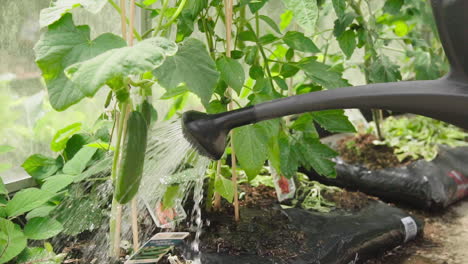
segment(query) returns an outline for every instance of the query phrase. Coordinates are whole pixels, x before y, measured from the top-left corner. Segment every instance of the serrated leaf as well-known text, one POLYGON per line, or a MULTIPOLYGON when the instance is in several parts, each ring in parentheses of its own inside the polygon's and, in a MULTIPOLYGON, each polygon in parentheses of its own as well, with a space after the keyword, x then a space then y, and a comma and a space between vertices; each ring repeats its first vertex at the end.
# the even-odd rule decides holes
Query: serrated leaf
POLYGON ((315 27, 318 17, 318 8, 316 0, 283 0, 284 5, 285 4, 286 8, 292 11, 294 15, 294 18, 297 24, 304 29, 306 33, 314 32, 315 27))
POLYGON ((344 110, 326 110, 324 111, 314 112, 310 114, 316 122, 325 129, 331 132, 342 133, 352 133, 356 132, 356 131, 352 123, 348 119, 348 118, 345 114, 344 110))
POLYGON ((55 193, 53 193, 35 188, 27 188, 29 189, 24 189, 15 194, 11 201, 7 204, 6 209, 7 215, 11 218, 21 215, 32 210, 41 206, 51 199, 51 198, 55 196, 55 193))
POLYGON ((66 68, 65 73, 79 88, 85 95, 91 97, 104 85, 109 82, 116 80, 121 80, 131 75, 141 74, 153 70, 163 64, 167 56, 173 56, 177 51, 177 45, 173 42, 161 37, 154 37, 156 38, 147 39, 131 47, 124 47, 107 51, 89 60, 74 64, 66 68))
POLYGON ((221 79, 224 81, 238 93, 236 94, 240 94, 240 93, 245 81, 245 73, 243 68, 241 64, 237 61, 233 59, 227 57, 223 57, 217 60, 216 64, 221 74, 221 79))
POLYGON ((267 24, 276 32, 280 34, 281 34, 281 30, 280 29, 274 20, 267 16, 263 15, 259 15, 259 18, 265 22, 267 24))
POLYGON ((58 20, 64 15, 69 12, 73 9, 78 7, 82 7, 89 12, 96 14, 100 12, 107 2, 107 0, 58 0, 53 3, 51 7, 47 8, 41 10, 40 15, 39 23, 41 28, 48 26, 52 24, 58 20))
POLYGON ((338 38, 338 42, 341 49, 348 59, 352 56, 356 47, 356 35, 354 31, 355 30, 348 30, 341 34, 338 38))
POLYGON ((38 240, 42 240, 50 238, 55 236, 60 233, 63 229, 62 224, 56 220, 48 217, 37 217, 39 218, 34 218, 28 221, 24 228, 24 232, 25 236, 29 239, 38 240))
POLYGON ((220 176, 216 178, 214 186, 216 191, 217 192, 230 203, 232 203, 234 196, 234 185, 232 181, 228 179, 221 175, 220 176))
POLYGON ((0 218, 0 263, 5 263, 9 261, 21 253, 26 246, 27 240, 19 226, 8 220, 0 218))
POLYGON ((373 83, 377 83, 394 82, 401 80, 401 74, 399 70, 399 66, 392 63, 385 55, 381 55, 373 62, 370 68, 369 76, 369 80, 373 83))
POLYGON ((74 180, 73 176, 69 175, 64 174, 60 175, 55 175, 52 177, 47 178, 45 182, 42 184, 41 189, 46 191, 53 192, 58 192, 70 185, 74 180))
POLYGON ((267 140, 266 142, 265 132, 263 128, 256 125, 249 125, 234 129, 233 134, 233 142, 235 151, 241 167, 246 173, 249 179, 250 180, 254 178, 262 169, 267 158, 268 153, 267 140))
POLYGON ((40 154, 34 154, 26 159, 26 161, 21 165, 26 172, 32 177, 37 180, 42 180, 54 174, 59 168, 59 164, 56 159, 44 156, 40 154))
POLYGON ((342 77, 338 72, 332 71, 328 65, 313 60, 309 60, 309 61, 302 63, 298 65, 306 74, 310 79, 325 88, 330 89, 349 86, 349 83, 345 80, 342 77))
POLYGON ((320 52, 320 51, 310 38, 307 38, 303 33, 295 31, 288 31, 283 38, 283 41, 291 48, 299 51, 306 52, 315 53, 320 52))
POLYGON ((54 109, 61 111, 78 102, 84 98, 85 94, 65 76, 64 69, 72 64, 90 59, 108 50, 125 46, 126 42, 121 38, 115 35, 109 33, 103 34, 92 41, 90 37, 90 28, 87 26, 75 26, 71 14, 66 14, 60 20, 49 26, 47 30, 42 34, 40 39, 34 48, 36 56, 36 62, 42 72, 48 91, 50 102, 54 109))
POLYGON ((57 152, 64 150, 66 146, 68 141, 71 137, 82 129, 82 124, 80 123, 74 123, 70 125, 57 131, 53 138, 51 142, 51 150, 57 152))
POLYGON ((168 90, 176 89, 180 84, 184 84, 190 91, 198 96, 206 106, 210 100, 216 86, 219 76, 214 62, 210 56, 203 42, 195 39, 188 39, 180 45, 178 52, 174 56, 167 58, 163 65, 162 65, 153 72, 161 85, 168 90))
POLYGON ((96 152, 98 148, 88 147, 84 147, 79 151, 78 151, 72 159, 65 164, 62 171, 66 174, 71 175, 78 175, 82 173, 87 166, 93 156, 96 152))
POLYGON ((299 151, 302 165, 307 169, 313 168, 315 171, 321 175, 329 177, 336 177, 335 163, 330 160, 339 154, 333 150, 326 145, 322 144, 318 139, 305 139, 294 145, 296 149, 299 151))

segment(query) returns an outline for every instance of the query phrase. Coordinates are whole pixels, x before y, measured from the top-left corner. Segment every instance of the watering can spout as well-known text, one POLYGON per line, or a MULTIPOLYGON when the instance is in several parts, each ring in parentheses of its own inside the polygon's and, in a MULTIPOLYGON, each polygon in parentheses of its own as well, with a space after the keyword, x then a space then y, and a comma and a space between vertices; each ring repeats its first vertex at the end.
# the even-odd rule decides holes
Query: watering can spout
POLYGON ((283 98, 228 112, 211 115, 194 111, 184 112, 183 119, 184 133, 187 139, 194 144, 199 151, 213 159, 219 159, 223 155, 226 144, 227 135, 231 129, 249 124, 290 115, 323 110, 354 108, 367 109, 381 109, 418 114, 434 118, 468 129, 468 83, 462 82, 448 78, 443 78, 435 81, 421 81, 401 82, 374 84, 314 92, 283 98))

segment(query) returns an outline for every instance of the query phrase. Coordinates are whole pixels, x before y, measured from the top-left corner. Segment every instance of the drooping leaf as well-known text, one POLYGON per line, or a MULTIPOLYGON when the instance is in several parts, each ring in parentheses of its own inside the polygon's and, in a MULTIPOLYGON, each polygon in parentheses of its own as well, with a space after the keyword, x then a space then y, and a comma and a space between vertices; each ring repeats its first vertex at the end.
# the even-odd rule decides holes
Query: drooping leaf
POLYGON ((57 160, 49 157, 44 156, 40 154, 34 154, 26 159, 26 160, 22 165, 23 168, 29 175, 37 180, 42 180, 54 174, 61 167, 57 160))
POLYGON ((341 34, 338 38, 338 42, 341 49, 348 59, 352 56, 356 47, 356 35, 354 31, 352 30, 348 30, 341 34))
POLYGON ((240 94, 242 88, 245 80, 245 73, 243 68, 241 64, 237 61, 233 59, 226 57, 221 57, 216 63, 219 70, 221 74, 221 79, 224 81, 238 93, 236 94, 240 94))
POLYGON ((55 236, 60 233, 63 229, 62 224, 56 220, 48 217, 39 217, 30 219, 24 228, 24 235, 29 239, 38 240, 42 240, 50 238, 55 236))
POLYGON ((35 188, 28 188, 22 190, 15 194, 11 201, 7 204, 6 209, 7 214, 11 218, 18 216, 30 211, 43 205, 56 194, 46 191, 35 188))
POLYGON ((33 218, 40 217, 45 217, 49 216, 50 212, 56 208, 56 206, 52 205, 46 205, 39 207, 30 211, 26 216, 26 219, 29 220, 33 218))
POLYGON ((58 192, 70 185, 74 181, 74 177, 70 175, 62 174, 64 175, 55 175, 52 177, 47 178, 46 180, 41 187, 41 189, 46 191, 53 192, 58 192))
POLYGON ((315 28, 316 22, 318 18, 318 8, 316 0, 283 0, 284 5, 285 4, 286 8, 292 11, 294 15, 294 18, 297 24, 304 29, 306 33, 314 32, 315 28))
POLYGON ((53 138, 51 142, 51 149, 56 152, 58 152, 64 150, 66 146, 68 141, 75 133, 79 132, 82 128, 82 124, 80 123, 74 123, 70 125, 57 131, 53 138))
POLYGON ((107 51, 89 60, 74 64, 66 68, 65 73, 79 88, 86 96, 92 96, 104 85, 109 82, 122 79, 130 75, 140 74, 153 70, 159 66, 162 65, 167 56, 173 56, 177 51, 177 45, 173 42, 161 37, 155 37, 138 43, 132 47, 124 47, 107 51))
POLYGON ((337 19, 334 23, 334 28, 333 32, 335 37, 339 37, 345 32, 347 27, 351 24, 356 17, 356 15, 355 14, 350 12, 351 13, 347 13, 342 17, 337 19))
POLYGON ((267 16, 263 15, 259 15, 259 18, 265 22, 267 24, 276 32, 279 34, 281 34, 281 30, 280 29, 276 23, 273 19, 267 16))
POLYGON ((235 151, 241 167, 246 173, 250 181, 258 174, 262 168, 267 158, 268 153, 267 140, 266 142, 265 132, 263 128, 256 125, 248 125, 250 126, 245 126, 234 129, 233 136, 233 142, 235 151))
POLYGON ((73 158, 64 165, 63 169, 63 173, 71 175, 77 175, 82 173, 87 166, 91 159, 98 149, 97 148, 89 147, 84 147, 79 151, 77 152, 73 158))
POLYGON ((233 183, 232 180, 228 179, 221 175, 218 177, 216 177, 214 186, 216 191, 217 192, 230 203, 232 203, 234 196, 234 188, 235 188, 233 183))
POLYGON ((210 100, 217 83, 219 76, 214 62, 208 53, 206 48, 202 41, 194 39, 189 39, 179 45, 179 49, 175 56, 167 58, 163 65, 162 65, 153 72, 161 85, 168 90, 176 89, 179 85, 183 84, 193 93, 200 97, 202 102, 206 105, 210 100))
POLYGON ((48 26, 52 24, 58 20, 64 15, 69 12, 73 9, 77 7, 82 7, 89 12, 96 14, 101 11, 107 2, 107 0, 58 0, 53 3, 51 7, 47 8, 41 10, 40 15, 39 23, 41 28, 48 26))
POLYGON ((5 263, 9 261, 21 253, 26 246, 27 240, 19 226, 8 220, 0 218, 0 263, 5 263))
POLYGON ((295 31, 288 31, 283 38, 283 41, 291 48, 299 51, 306 52, 315 53, 320 52, 320 51, 310 38, 307 38, 303 33, 295 31))
POLYGON ((399 70, 399 66, 393 63, 384 55, 380 55, 372 64, 370 68, 369 76, 369 80, 373 83, 395 82, 401 80, 402 76, 399 70))
POLYGON ((123 47, 127 44, 123 39, 115 35, 108 33, 102 35, 91 41, 90 34, 90 28, 87 26, 75 26, 71 14, 66 14, 60 20, 49 26, 34 48, 36 56, 36 62, 42 72, 48 91, 50 102, 54 109, 61 111, 78 102, 84 98, 85 94, 65 76, 64 71, 65 68, 75 63, 87 60, 110 49, 123 47))
POLYGON ((352 133, 356 132, 356 131, 352 123, 348 119, 343 110, 326 110, 324 111, 315 112, 311 113, 313 119, 325 129, 331 132, 342 133, 352 133))
POLYGON ((331 70, 329 66, 320 62, 313 60, 309 60, 309 61, 299 64, 299 66, 306 74, 309 78, 318 84, 328 89, 338 88, 343 87, 349 86, 349 83, 341 77, 341 74, 331 70))
POLYGON ((346 0, 332 0, 333 7, 338 18, 339 19, 340 19, 345 15, 346 7, 346 0))

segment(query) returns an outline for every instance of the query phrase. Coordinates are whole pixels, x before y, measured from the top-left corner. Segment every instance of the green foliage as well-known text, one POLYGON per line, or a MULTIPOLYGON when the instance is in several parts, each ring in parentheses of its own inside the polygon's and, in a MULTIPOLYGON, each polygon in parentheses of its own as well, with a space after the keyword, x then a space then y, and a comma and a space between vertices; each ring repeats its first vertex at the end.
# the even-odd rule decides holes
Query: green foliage
POLYGON ((189 39, 179 45, 179 50, 175 55, 167 59, 164 64, 153 72, 159 82, 168 92, 173 90, 182 85, 199 97, 205 105, 208 103, 215 88, 219 76, 215 64, 209 55, 204 44, 200 41, 195 39, 189 39))
POLYGON ((239 95, 243 87, 245 80, 245 74, 242 65, 237 61, 233 59, 226 57, 221 57, 216 63, 219 70, 221 74, 220 76, 223 81, 229 86, 233 88, 239 95))
POLYGON ((9 201, 6 207, 6 211, 9 218, 13 218, 28 212, 43 205, 56 194, 46 191, 35 188, 28 188, 20 191, 13 197, 11 201, 9 201))
POLYGON ((77 7, 82 7, 88 11, 95 14, 99 13, 104 6, 108 2, 105 0, 56 0, 51 7, 41 10, 39 23, 40 23, 41 28, 48 26, 52 24, 58 20, 64 15, 73 9, 77 7))
POLYGON ((123 39, 115 35, 108 33, 101 35, 92 41, 90 38, 90 28, 87 26, 75 26, 71 14, 66 14, 60 20, 49 26, 47 30, 42 34, 39 41, 34 48, 36 55, 36 62, 41 70, 48 89, 50 102, 55 109, 60 111, 64 110, 83 99, 86 95, 79 85, 75 84, 65 76, 64 70, 70 65, 90 59, 108 50, 116 48, 120 48, 126 45, 123 39))
POLYGON ((267 146, 268 140, 265 136, 265 132, 263 127, 257 124, 255 124, 234 129, 233 136, 234 149, 236 150, 236 154, 240 165, 250 179, 253 179, 260 171, 263 167, 268 155, 268 150, 267 146))
POLYGON ((302 27, 307 33, 311 32, 315 29, 315 25, 317 21, 318 17, 318 8, 316 0, 283 0, 284 5, 285 4, 286 8, 292 11, 294 19, 298 25, 302 27))
POLYGON ((314 53, 320 52, 320 51, 310 38, 305 37, 304 33, 293 31, 288 31, 283 38, 283 41, 291 48, 298 51, 314 53))
POLYGON ((12 222, 6 219, 0 218, 0 263, 5 263, 12 259, 20 253, 26 246, 27 240, 22 231, 20 227, 12 222))
POLYGON ((54 219, 46 217, 38 217, 30 219, 24 228, 24 235, 29 239, 38 240, 42 240, 50 238, 60 233, 64 229, 61 223, 54 219))
POLYGON ((385 120, 382 125, 382 129, 386 139, 382 141, 376 141, 375 144, 384 144, 394 148, 396 155, 400 161, 407 159, 416 160, 422 158, 428 161, 432 160, 437 157, 440 145, 444 145, 452 147, 468 145, 466 141, 468 134, 462 130, 452 125, 436 120, 420 116, 410 118, 406 117, 398 118, 390 117, 385 120))
POLYGON ((230 203, 232 203, 234 196, 234 189, 235 187, 232 181, 233 180, 228 179, 223 176, 220 176, 215 179, 214 187, 217 192, 230 203))

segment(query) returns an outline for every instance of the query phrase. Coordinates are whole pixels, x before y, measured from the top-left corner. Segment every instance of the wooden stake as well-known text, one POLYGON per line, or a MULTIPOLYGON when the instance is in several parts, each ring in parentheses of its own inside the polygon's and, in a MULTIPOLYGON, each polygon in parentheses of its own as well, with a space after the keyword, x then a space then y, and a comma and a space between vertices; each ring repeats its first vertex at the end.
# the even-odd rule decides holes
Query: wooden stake
POLYGON ((133 244, 134 253, 135 252, 137 252, 139 248, 139 239, 138 220, 138 208, 137 199, 135 196, 134 200, 133 198, 131 204, 132 224, 133 244))
MULTIPOLYGON (((215 192, 214 204, 213 207, 215 211, 219 211, 221 208, 221 197, 219 193, 217 192, 215 192)), ((217 164, 217 168, 215 178, 215 182, 219 176, 220 178, 221 172, 221 167, 222 163, 221 160, 218 160, 217 164)))
MULTIPOLYGON (((235 221, 239 221, 240 219, 239 206, 237 184, 237 168, 235 151, 233 142, 232 131, 231 134, 231 152, 232 174, 232 180, 234 187, 234 199, 233 203, 234 207, 235 221)), ((225 3, 226 27, 226 56, 231 58, 232 27, 233 13, 233 0, 226 0, 225 3)), ((232 99, 228 107, 230 111, 234 109, 234 104, 232 99)), ((228 95, 232 98, 232 90, 230 86, 228 89, 228 95)))
POLYGON ((122 205, 117 203, 116 210, 116 220, 114 243, 113 248, 114 246, 114 256, 118 258, 120 257, 120 236, 121 232, 122 216, 122 205))

